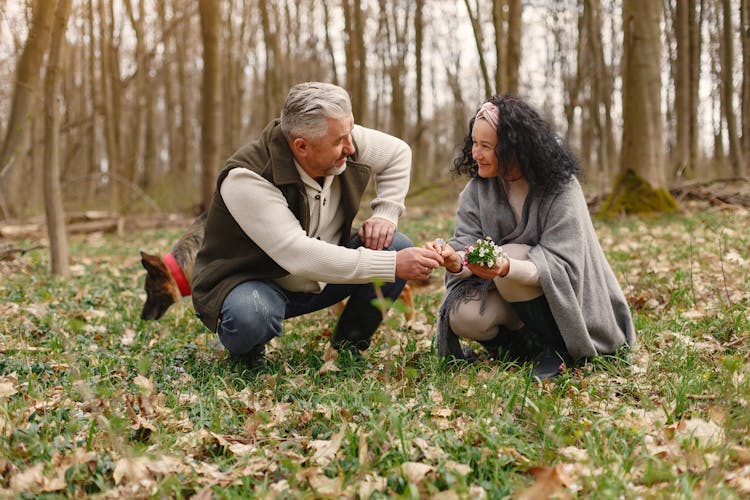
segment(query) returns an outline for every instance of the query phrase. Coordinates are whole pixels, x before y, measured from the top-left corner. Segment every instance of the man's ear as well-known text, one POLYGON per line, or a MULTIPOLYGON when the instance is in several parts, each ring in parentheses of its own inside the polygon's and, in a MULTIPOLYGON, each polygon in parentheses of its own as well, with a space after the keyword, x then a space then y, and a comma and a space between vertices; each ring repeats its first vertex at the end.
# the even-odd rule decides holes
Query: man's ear
POLYGON ((295 156, 304 158, 309 153, 310 146, 307 140, 298 136, 291 141, 291 148, 295 156))

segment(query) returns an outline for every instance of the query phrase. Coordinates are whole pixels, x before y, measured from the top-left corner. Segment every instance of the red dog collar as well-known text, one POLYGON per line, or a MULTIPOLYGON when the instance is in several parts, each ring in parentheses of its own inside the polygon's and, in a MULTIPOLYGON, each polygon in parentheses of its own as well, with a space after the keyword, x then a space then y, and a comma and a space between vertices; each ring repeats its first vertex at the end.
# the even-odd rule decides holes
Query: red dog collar
POLYGON ((175 259, 172 253, 169 253, 164 256, 163 260, 177 284, 182 297, 191 295, 191 288, 181 268, 175 259))

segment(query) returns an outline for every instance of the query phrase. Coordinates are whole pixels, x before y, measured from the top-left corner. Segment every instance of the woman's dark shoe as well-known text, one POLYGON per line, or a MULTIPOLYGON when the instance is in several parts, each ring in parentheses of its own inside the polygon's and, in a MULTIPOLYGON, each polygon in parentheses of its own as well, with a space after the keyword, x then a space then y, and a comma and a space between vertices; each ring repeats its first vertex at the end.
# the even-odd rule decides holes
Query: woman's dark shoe
POLYGON ((561 374, 565 367, 565 356, 561 355, 550 348, 545 348, 533 361, 532 376, 539 381, 542 381, 557 377, 561 374))

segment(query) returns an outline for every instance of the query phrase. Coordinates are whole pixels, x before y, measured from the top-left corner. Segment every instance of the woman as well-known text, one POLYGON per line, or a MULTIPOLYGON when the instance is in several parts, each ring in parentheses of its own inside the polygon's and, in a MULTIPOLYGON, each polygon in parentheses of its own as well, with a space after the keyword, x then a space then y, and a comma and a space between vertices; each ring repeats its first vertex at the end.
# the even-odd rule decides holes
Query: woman
POLYGON ((437 240, 424 246, 441 251, 446 269, 446 294, 441 305, 435 342, 438 355, 466 358, 458 337, 478 341, 494 355, 507 355, 520 361, 533 361, 533 374, 538 380, 558 376, 565 362, 616 352, 618 348, 636 342, 632 319, 622 291, 599 244, 577 176, 579 169, 576 159, 537 112, 517 96, 492 96, 469 122, 469 131, 462 152, 454 161, 454 173, 471 177, 459 198, 454 237, 447 243, 437 240), (490 236, 508 255, 489 268, 476 264, 464 264, 464 248, 490 236))

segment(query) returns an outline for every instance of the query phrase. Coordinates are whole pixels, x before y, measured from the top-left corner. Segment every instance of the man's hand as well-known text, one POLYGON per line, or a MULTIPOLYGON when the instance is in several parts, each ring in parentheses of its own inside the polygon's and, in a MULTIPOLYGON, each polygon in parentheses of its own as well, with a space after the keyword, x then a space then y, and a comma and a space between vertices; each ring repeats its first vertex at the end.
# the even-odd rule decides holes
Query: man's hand
POLYGON ((438 238, 433 241, 427 243, 422 247, 429 249, 431 249, 438 253, 443 257, 444 263, 444 267, 450 272, 455 274, 461 271, 463 267, 461 256, 447 243, 442 238, 438 238))
POLYGON ((385 219, 377 217, 371 217, 363 223, 358 232, 358 235, 366 248, 374 250, 382 250, 391 245, 396 226, 391 222, 385 219))
POLYGON ((428 279, 433 269, 441 266, 444 262, 442 256, 434 250, 422 247, 408 247, 397 252, 396 261, 396 277, 402 279, 408 280, 412 279, 419 280, 423 280, 428 279))

